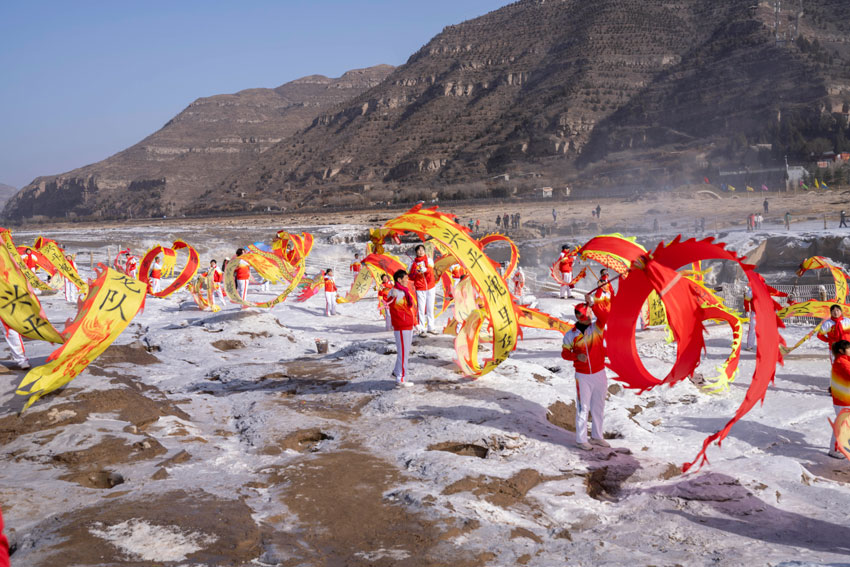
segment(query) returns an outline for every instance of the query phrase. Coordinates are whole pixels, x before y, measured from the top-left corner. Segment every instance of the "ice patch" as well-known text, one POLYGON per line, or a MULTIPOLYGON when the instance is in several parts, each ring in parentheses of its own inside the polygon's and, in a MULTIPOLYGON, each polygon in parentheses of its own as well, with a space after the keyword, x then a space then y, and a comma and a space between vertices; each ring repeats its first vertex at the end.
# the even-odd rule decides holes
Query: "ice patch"
POLYGON ((102 524, 98 522, 90 529, 90 533, 107 541, 130 556, 146 561, 164 562, 185 560, 187 555, 196 552, 213 543, 217 540, 216 536, 195 532, 184 533, 178 526, 156 526, 139 519, 131 519, 101 530, 102 524))
POLYGON ((410 553, 408 551, 401 549, 388 549, 381 548, 377 550, 369 552, 360 552, 353 554, 356 556, 370 562, 374 562, 386 558, 398 561, 406 559, 410 557, 410 553))

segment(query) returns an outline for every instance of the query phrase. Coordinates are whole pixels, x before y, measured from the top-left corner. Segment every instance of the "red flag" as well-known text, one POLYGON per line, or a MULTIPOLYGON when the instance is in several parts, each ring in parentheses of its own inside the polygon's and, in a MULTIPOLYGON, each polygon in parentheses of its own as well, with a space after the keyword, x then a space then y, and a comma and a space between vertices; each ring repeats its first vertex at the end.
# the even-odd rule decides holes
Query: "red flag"
POLYGON ((710 184, 709 178, 705 177, 704 176, 704 180, 705 184, 710 184))

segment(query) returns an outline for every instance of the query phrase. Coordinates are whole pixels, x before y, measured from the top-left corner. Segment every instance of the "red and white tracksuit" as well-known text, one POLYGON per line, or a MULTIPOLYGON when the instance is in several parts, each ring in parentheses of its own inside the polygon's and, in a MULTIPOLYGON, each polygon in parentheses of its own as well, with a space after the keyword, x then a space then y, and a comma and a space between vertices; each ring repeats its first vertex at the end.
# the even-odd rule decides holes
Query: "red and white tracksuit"
POLYGON ((126 275, 131 276, 129 277, 137 278, 138 260, 135 256, 130 256, 127 260, 125 270, 126 275))
POLYGON ((583 331, 577 327, 564 334, 561 357, 574 363, 577 393, 576 406, 576 443, 587 443, 587 430, 588 414, 592 415, 592 429, 591 434, 594 439, 604 439, 603 432, 604 410, 607 391, 607 377, 605 369, 606 348, 604 342, 604 329, 608 314, 605 305, 593 304, 593 311, 598 319, 583 331), (579 355, 583 355, 584 360, 579 360, 579 355))
POLYGON ((326 274, 323 279, 324 281, 324 288, 326 303, 326 316, 337 315, 336 309, 337 289, 332 275, 326 274))
POLYGON ((525 283, 525 276, 521 268, 518 266, 512 278, 514 286, 514 295, 519 298, 522 296, 525 283))
MULTIPOLYGON (((243 301, 247 300, 248 283, 250 278, 250 264, 244 260, 238 259, 237 257, 238 264, 235 273, 237 288, 237 292, 239 296, 243 301)), ((247 307, 243 305, 243 309, 247 307)))
POLYGON ((38 263, 35 254, 31 252, 31 253, 24 255, 22 259, 23 259, 25 263, 27 268, 31 270, 34 273, 36 273, 38 269, 38 263))
MULTIPOLYGON (((836 357, 832 364, 832 368, 830 386, 834 410, 836 416, 844 409, 850 406, 850 356, 842 354, 836 357)), ((832 451, 838 451, 838 447, 836 439, 833 432, 830 443, 830 447, 832 451)))
POLYGON ((429 256, 417 256, 409 267, 408 272, 416 292, 416 300, 418 307, 418 316, 420 331, 437 331, 434 314, 436 291, 436 280, 433 261, 429 256))
MULTIPOLYGON (((66 301, 73 304, 77 304, 78 295, 78 291, 76 286, 67 278, 65 278, 64 285, 64 292, 66 301)), ((75 263, 72 259, 68 259, 69 265, 76 271, 76 267, 75 263)))
POLYGON ((355 277, 361 271, 362 265, 360 261, 354 261, 350 266, 350 271, 355 273, 355 277))
POLYGON ((397 349, 397 356, 393 374, 398 383, 406 383, 409 352, 412 344, 412 337, 413 329, 417 322, 416 301, 408 289, 397 283, 387 294, 388 306, 397 349))
POLYGON ((569 283, 572 279, 572 275, 573 265, 575 257, 568 251, 562 251, 557 261, 562 280, 564 283, 561 284, 560 291, 560 298, 564 298, 571 297, 571 289, 569 283))
POLYGON ((829 345, 830 362, 834 362, 834 356, 832 353, 832 345, 841 340, 850 340, 850 318, 842 316, 838 318, 831 317, 821 323, 821 328, 817 334, 817 338, 825 342, 829 345))
POLYGON ((158 293, 161 289, 162 265, 159 261, 154 261, 150 273, 150 279, 151 293, 158 293))
POLYGON ((4 330, 5 339, 10 349, 13 361, 20 367, 29 368, 29 361, 25 353, 25 348, 21 336, 18 332, 7 325, 6 322, 0 319, 4 330))

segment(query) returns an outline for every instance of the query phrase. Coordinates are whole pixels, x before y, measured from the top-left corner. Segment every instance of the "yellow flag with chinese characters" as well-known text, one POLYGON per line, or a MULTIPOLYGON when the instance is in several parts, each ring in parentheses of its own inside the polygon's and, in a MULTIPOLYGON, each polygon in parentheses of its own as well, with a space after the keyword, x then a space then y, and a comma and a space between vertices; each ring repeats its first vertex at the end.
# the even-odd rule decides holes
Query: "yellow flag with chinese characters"
POLYGON ((435 209, 423 209, 418 205, 407 212, 387 222, 383 228, 401 232, 408 231, 416 233, 423 237, 427 235, 439 243, 465 270, 480 295, 482 309, 474 312, 463 326, 469 332, 462 332, 456 337, 455 346, 459 365, 464 374, 471 376, 481 376, 493 370, 506 360, 517 344, 519 328, 518 317, 506 282, 483 251, 482 246, 457 224, 451 216, 439 212, 435 209), (493 357, 485 360, 482 366, 478 359, 477 344, 479 332, 485 322, 492 328, 493 357))
POLYGON ((46 364, 32 369, 19 384, 16 394, 30 397, 22 411, 26 409, 41 397, 69 383, 112 343, 142 308, 146 297, 146 284, 109 268, 105 268, 90 288, 88 296, 79 310, 75 319, 62 333, 66 342, 49 356, 46 364))

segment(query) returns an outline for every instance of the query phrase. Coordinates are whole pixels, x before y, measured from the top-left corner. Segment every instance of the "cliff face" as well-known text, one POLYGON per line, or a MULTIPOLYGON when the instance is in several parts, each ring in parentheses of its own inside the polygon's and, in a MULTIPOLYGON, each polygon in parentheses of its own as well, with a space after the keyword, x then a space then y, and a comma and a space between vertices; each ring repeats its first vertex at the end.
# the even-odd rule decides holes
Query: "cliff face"
POLYGON ((198 202, 200 208, 213 208, 245 193, 247 201, 282 197, 297 204, 329 199, 341 191, 410 186, 438 187, 461 182, 481 181, 506 172, 525 170, 559 172, 581 178, 576 168, 597 164, 615 152, 631 151, 640 163, 640 153, 666 148, 696 152, 707 150, 721 137, 756 133, 783 108, 830 105, 829 99, 847 95, 846 49, 850 42, 848 31, 833 24, 847 12, 849 3, 838 0, 805 1, 809 11, 821 14, 815 21, 802 18, 801 34, 820 40, 835 61, 825 65, 800 52, 795 43, 796 11, 782 13, 777 21, 771 2, 680 0, 649 2, 641 0, 523 0, 474 20, 446 28, 378 86, 315 119, 310 127, 266 152, 252 164, 231 174, 221 188, 198 202), (782 39, 789 40, 777 45, 775 23, 782 39))
POLYGON ((392 70, 392 66, 382 65, 371 68, 351 71, 336 79, 317 75, 302 78, 273 89, 249 89, 238 93, 201 98, 195 101, 158 131, 137 144, 102 161, 59 175, 37 178, 8 203, 4 214, 9 218, 23 218, 38 215, 63 217, 67 215, 116 217, 173 214, 181 212, 204 191, 220 183, 227 173, 248 163, 275 144, 308 125, 316 115, 376 85, 392 70))

